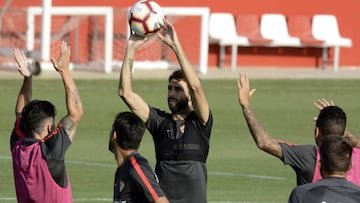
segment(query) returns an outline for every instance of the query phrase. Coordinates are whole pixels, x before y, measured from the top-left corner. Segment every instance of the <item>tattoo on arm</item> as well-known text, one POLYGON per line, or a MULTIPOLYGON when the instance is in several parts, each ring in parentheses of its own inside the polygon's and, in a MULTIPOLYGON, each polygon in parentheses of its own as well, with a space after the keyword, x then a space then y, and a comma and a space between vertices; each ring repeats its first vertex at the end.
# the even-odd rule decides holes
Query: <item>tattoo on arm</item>
POLYGON ((133 68, 134 60, 135 59, 128 59, 130 69, 131 68, 132 69, 133 68))
POLYGON ((260 141, 262 136, 263 138, 264 133, 265 133, 263 128, 262 127, 258 122, 254 114, 249 107, 245 106, 244 108, 243 106, 243 112, 246 119, 247 124, 255 141, 258 142, 259 139, 260 141))
POLYGON ((73 129, 76 126, 77 122, 75 122, 70 118, 68 116, 64 116, 66 117, 62 118, 61 123, 64 128, 69 135, 70 133, 73 129))
MULTIPOLYGON (((130 67, 130 70, 132 70, 134 66, 134 59, 128 59, 128 62, 129 62, 129 67, 130 67)), ((132 72, 132 71, 131 71, 132 72)))
POLYGON ((80 104, 81 102, 81 100, 79 92, 76 88, 72 93, 73 93, 73 96, 75 104, 80 104))
POLYGON ((282 157, 282 154, 280 146, 278 142, 269 136, 269 135, 262 126, 257 120, 254 114, 250 108, 246 106, 244 107, 243 108, 243 113, 245 117, 246 121, 254 140, 259 148, 278 157, 282 157))

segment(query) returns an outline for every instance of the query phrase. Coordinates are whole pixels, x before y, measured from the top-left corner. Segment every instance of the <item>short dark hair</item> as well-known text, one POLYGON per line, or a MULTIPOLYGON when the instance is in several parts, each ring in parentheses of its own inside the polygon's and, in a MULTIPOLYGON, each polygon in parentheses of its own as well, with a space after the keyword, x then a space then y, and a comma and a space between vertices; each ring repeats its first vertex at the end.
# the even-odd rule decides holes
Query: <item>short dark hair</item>
POLYGON ((177 69, 179 70, 176 70, 169 76, 168 81, 169 82, 174 79, 177 80, 183 80, 187 79, 185 77, 185 75, 182 69, 177 69))
POLYGON ((346 125, 346 115, 345 113, 340 107, 336 106, 329 106, 322 109, 319 114, 316 121, 316 125, 324 136, 329 135, 343 135, 345 131, 346 125))
POLYGON ((352 150, 352 146, 351 143, 342 136, 338 135, 327 135, 322 141, 320 145, 320 156, 321 170, 322 174, 331 174, 335 172, 347 172, 351 165, 352 150))
POLYGON ((43 127, 43 123, 45 119, 52 118, 54 119, 56 115, 56 108, 53 104, 48 101, 42 100, 33 100, 27 104, 23 109, 21 114, 23 119, 26 130, 30 133, 30 136, 33 136, 35 132, 40 133, 43 127))
POLYGON ((143 121, 135 114, 131 112, 122 112, 118 114, 117 115, 112 125, 113 131, 115 131, 117 135, 116 143, 122 148, 127 150, 129 149, 133 149, 137 150, 138 149, 143 136, 145 132, 145 125, 143 121))

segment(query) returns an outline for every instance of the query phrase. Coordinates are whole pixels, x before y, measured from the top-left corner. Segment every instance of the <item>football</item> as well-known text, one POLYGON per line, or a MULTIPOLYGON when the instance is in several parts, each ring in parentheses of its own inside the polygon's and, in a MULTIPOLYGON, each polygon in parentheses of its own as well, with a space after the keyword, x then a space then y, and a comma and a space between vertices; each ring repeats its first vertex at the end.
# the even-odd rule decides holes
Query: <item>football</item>
POLYGON ((160 24, 162 24, 164 19, 164 14, 162 9, 159 5, 159 4, 154 1, 150 0, 141 0, 134 4, 130 9, 128 15, 128 20, 131 31, 138 35, 142 36, 146 36, 151 35, 157 32, 161 28, 160 24))

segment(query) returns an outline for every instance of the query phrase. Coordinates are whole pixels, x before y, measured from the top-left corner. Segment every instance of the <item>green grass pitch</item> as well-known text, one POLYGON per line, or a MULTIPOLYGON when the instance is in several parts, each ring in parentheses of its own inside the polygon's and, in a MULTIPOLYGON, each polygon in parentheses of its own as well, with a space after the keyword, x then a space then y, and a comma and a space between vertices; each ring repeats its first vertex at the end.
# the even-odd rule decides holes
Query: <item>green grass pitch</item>
MULTIPOLYGON (((238 102, 236 80, 202 80, 214 117, 214 123, 208 160, 208 202, 238 202, 277 203, 286 202, 290 192, 295 185, 295 175, 290 167, 283 165, 281 161, 259 150, 252 139, 242 115, 238 102)), ((324 97, 333 100, 347 112, 349 129, 356 133, 360 133, 360 127, 357 123, 360 119, 360 110, 359 95, 360 89, 359 80, 324 80, 316 79, 300 80, 258 80, 251 80, 251 87, 258 89, 253 96, 251 105, 258 118, 270 134, 275 138, 301 144, 314 143, 313 131, 314 127, 313 117, 319 113, 312 103, 318 98, 324 97)), ((85 114, 79 125, 75 139, 66 156, 68 172, 71 180, 75 202, 111 202, 112 196, 113 177, 116 169, 115 161, 112 154, 108 150, 108 141, 110 126, 117 111, 129 111, 117 94, 118 80, 76 80, 84 106, 85 114)), ((14 105, 22 80, 1 79, 0 84, 1 103, 0 113, 0 202, 16 202, 12 174, 12 167, 9 146, 9 137, 14 121, 14 105)), ((48 99, 56 105, 58 110, 57 121, 65 114, 65 108, 64 91, 60 80, 39 80, 35 77, 33 83, 33 98, 48 99)), ((134 80, 134 88, 151 105, 167 109, 166 97, 167 87, 167 80, 134 80)), ((146 133, 139 151, 154 165, 154 151, 151 136, 146 133)))

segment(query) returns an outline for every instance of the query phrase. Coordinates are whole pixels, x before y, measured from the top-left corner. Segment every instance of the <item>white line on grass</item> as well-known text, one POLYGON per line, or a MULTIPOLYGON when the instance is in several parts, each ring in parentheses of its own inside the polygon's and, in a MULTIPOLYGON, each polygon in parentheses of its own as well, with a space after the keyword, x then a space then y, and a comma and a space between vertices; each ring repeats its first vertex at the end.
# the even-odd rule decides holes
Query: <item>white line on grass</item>
MULTIPOLYGON (((287 180, 287 179, 283 177, 269 176, 260 175, 252 174, 234 173, 220 172, 208 172, 209 175, 229 176, 238 177, 245 177, 258 179, 273 180, 283 181, 287 180)), ((65 162, 68 164, 79 165, 93 166, 98 167, 113 168, 117 166, 114 164, 99 163, 93 162, 87 162, 70 160, 65 162)), ((11 157, 9 156, 0 156, 0 159, 11 160, 11 157)))
POLYGON ((218 172, 208 172, 208 174, 214 175, 231 176, 237 176, 253 178, 260 179, 278 180, 284 181, 287 179, 283 177, 269 176, 267 176, 251 174, 234 173, 218 172))
POLYGON ((116 164, 110 164, 100 163, 92 162, 88 162, 76 161, 71 160, 67 161, 64 161, 68 164, 79 165, 94 166, 108 168, 112 168, 117 167, 116 164))

